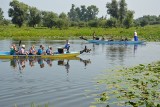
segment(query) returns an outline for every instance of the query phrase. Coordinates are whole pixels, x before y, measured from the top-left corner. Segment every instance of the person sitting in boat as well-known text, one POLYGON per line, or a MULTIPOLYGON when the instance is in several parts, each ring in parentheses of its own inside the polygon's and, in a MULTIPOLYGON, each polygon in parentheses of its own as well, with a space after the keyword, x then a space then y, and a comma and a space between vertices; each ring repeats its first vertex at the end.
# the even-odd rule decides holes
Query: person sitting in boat
POLYGON ((112 36, 107 40, 110 41, 114 41, 112 36))
POLYGON ((36 55, 37 51, 35 50, 35 46, 33 44, 32 46, 29 50, 29 55, 36 55))
POLYGON ((17 53, 18 52, 15 44, 12 44, 12 45, 10 49, 10 55, 16 55, 17 53))
POLYGON ((42 47, 44 46, 40 45, 40 47, 37 52, 38 55, 42 55, 43 52, 42 47))
POLYGON ((66 45, 65 43, 64 49, 67 49, 67 53, 69 53, 70 44, 68 40, 66 40, 66 45))
POLYGON ((101 39, 103 42, 105 39, 103 35, 101 39))
POLYGON ((46 51, 46 54, 49 55, 53 55, 52 48, 50 45, 46 51))
POLYGON ((95 40, 99 40, 99 37, 96 37, 95 40))
POLYGON ((46 52, 44 46, 42 46, 42 54, 40 55, 46 55, 46 52))
POLYGON ((125 41, 128 41, 128 38, 126 36, 125 41))
POLYGON ((25 51, 25 45, 22 45, 22 46, 19 51, 19 55, 28 55, 28 53, 29 52, 25 51))
POLYGON ((136 31, 135 29, 134 36, 134 41, 138 41, 138 36, 136 31))

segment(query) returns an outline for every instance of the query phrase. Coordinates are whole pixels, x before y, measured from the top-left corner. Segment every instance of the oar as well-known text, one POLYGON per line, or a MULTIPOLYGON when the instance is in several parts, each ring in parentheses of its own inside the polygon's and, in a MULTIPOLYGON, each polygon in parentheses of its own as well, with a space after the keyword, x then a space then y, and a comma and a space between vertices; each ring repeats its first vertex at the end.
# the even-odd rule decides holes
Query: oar
POLYGON ((88 39, 87 39, 82 36, 81 36, 78 38, 88 41, 88 39))
POLYGON ((21 39, 19 42, 19 48, 18 48, 19 50, 21 43, 21 39))

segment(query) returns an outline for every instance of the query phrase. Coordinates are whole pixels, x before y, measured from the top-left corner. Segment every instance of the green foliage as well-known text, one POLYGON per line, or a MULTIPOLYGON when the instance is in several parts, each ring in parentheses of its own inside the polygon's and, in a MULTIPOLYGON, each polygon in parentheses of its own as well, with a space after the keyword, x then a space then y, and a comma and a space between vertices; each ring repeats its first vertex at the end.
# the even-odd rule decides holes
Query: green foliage
POLYGON ((83 5, 82 4, 81 8, 77 7, 75 9, 75 5, 73 3, 72 6, 70 10, 70 12, 68 12, 68 16, 71 21, 77 21, 75 22, 82 21, 88 21, 93 20, 97 18, 96 15, 97 17, 99 10, 98 12, 98 8, 94 5, 88 6, 87 8, 83 5))
POLYGON ((112 27, 110 28, 115 27, 117 26, 117 20, 116 19, 111 17, 108 21, 107 19, 106 26, 107 27, 112 27))
POLYGON ((29 6, 25 4, 16 0, 14 0, 10 2, 10 5, 11 7, 8 12, 9 13, 9 17, 13 18, 12 19, 12 23, 18 25, 20 28, 23 24, 25 20, 26 22, 28 7, 29 6))
POLYGON ((28 25, 31 27, 35 27, 35 25, 40 23, 41 19, 41 13, 38 9, 34 7, 30 7, 29 10, 28 21, 28 25))
POLYGON ((126 17, 127 9, 127 5, 125 1, 126 0, 120 0, 119 7, 119 19, 121 23, 122 24, 125 17, 126 17))
POLYGON ((67 20, 62 19, 58 19, 56 22, 56 26, 61 29, 66 28, 70 27, 69 26, 69 24, 67 20))
POLYGON ((0 7, 0 23, 3 19, 4 18, 2 9, 0 7))
POLYGON ((56 20, 58 19, 58 15, 56 13, 43 11, 42 13, 43 17, 42 15, 43 21, 43 25, 46 27, 51 28, 56 25, 56 20))
POLYGON ((96 14, 97 16, 99 11, 98 8, 94 5, 89 6, 87 8, 87 13, 86 11, 87 15, 87 20, 90 21, 88 20, 92 20, 96 19, 96 14))
POLYGON ((123 24, 126 28, 130 28, 133 24, 134 20, 133 19, 134 15, 133 17, 134 12, 132 11, 127 11, 127 14, 125 19, 123 23, 125 24, 123 24))
POLYGON ((106 5, 107 11, 108 14, 114 18, 118 19, 119 15, 118 14, 118 4, 117 0, 112 0, 112 2, 110 4, 109 1, 106 5))
POLYGON ((92 20, 88 22, 88 26, 93 27, 98 27, 99 25, 99 21, 97 20, 92 20))
POLYGON ((149 24, 150 25, 160 24, 160 16, 157 16, 159 17, 152 15, 154 16, 150 15, 144 15, 144 16, 139 18, 135 20, 135 23, 143 27, 149 24))
MULTIPOLYGON (((102 36, 102 35, 106 38, 114 37, 112 38, 114 39, 118 39, 122 37, 124 38, 126 37, 131 40, 133 37, 133 33, 135 30, 135 28, 137 32, 140 40, 153 41, 160 41, 160 27, 159 25, 140 27, 132 27, 128 29, 122 28, 107 28, 87 27, 83 27, 88 25, 85 24, 87 23, 81 22, 82 24, 77 27, 68 27, 66 30, 66 27, 65 27, 60 30, 59 28, 49 29, 46 27, 34 27, 36 28, 28 27, 24 27, 18 28, 14 26, 8 25, 10 26, 0 26, 0 37, 11 38, 16 38, 29 39, 36 38, 34 39, 42 38, 51 39, 49 38, 60 39, 64 39, 70 37, 74 37, 85 36, 88 38, 92 38, 93 35, 92 35, 95 30, 96 36, 102 36)), ((57 24, 57 19, 56 22, 57 24)))
POLYGON ((66 14, 62 12, 59 16, 59 18, 67 20, 67 15, 66 14))
POLYGON ((109 2, 106 4, 107 12, 111 17, 108 21, 107 19, 107 27, 120 27, 118 26, 122 27, 125 26, 127 28, 131 27, 131 24, 132 26, 134 15, 133 17, 134 13, 135 12, 128 10, 127 12, 127 5, 125 1, 126 0, 120 0, 118 4, 117 0, 112 0, 112 1, 110 4, 109 2), (116 23, 117 24, 114 24, 112 23, 116 21, 114 21, 112 20, 115 19, 117 20, 116 23), (111 19, 112 17, 113 19, 111 19))

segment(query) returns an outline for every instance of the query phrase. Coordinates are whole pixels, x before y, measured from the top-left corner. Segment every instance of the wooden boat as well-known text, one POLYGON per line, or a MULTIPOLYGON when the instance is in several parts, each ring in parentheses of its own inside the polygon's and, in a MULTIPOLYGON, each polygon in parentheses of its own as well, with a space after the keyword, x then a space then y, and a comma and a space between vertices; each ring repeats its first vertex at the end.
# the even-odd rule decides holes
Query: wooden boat
POLYGON ((65 52, 60 54, 56 53, 53 55, 10 55, 10 52, 4 51, 0 51, 0 59, 10 59, 23 57, 24 58, 35 57, 39 58, 43 58, 58 59, 62 59, 75 57, 81 54, 79 53, 81 52, 71 52, 67 53, 65 52))
POLYGON ((143 44, 145 42, 143 41, 113 41, 99 40, 86 40, 90 43, 102 44, 106 44, 110 45, 114 44, 118 44, 122 45, 123 44, 130 45, 139 44, 143 44))

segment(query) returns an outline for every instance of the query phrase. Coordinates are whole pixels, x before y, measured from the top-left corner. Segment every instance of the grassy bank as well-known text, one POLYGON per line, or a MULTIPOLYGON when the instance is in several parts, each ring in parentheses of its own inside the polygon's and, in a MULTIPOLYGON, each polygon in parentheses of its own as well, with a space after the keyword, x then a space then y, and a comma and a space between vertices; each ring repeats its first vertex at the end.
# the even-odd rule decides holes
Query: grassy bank
POLYGON ((30 39, 34 38, 36 39, 40 38, 53 39, 58 39, 73 38, 77 38, 80 36, 85 36, 89 38, 91 38, 92 35, 95 30, 97 36, 101 37, 103 34, 106 38, 111 37, 112 37, 115 39, 120 39, 121 37, 125 38, 126 37, 130 39, 133 38, 133 32, 136 30, 140 39, 142 40, 151 41, 160 41, 160 25, 156 25, 154 26, 148 26, 141 28, 143 27, 136 27, 138 28, 133 27, 129 29, 119 28, 75 28, 77 27, 73 28, 74 27, 67 29, 61 30, 54 28, 50 29, 41 27, 42 28, 38 28, 24 27, 20 28, 12 26, 0 26, 0 38, 5 38, 22 39, 30 39))
POLYGON ((141 64, 135 67, 131 68, 123 68, 120 70, 115 71, 111 71, 109 72, 110 74, 109 75, 105 75, 100 77, 100 81, 97 83, 101 83, 106 84, 106 92, 105 92, 99 95, 100 99, 96 101, 102 102, 106 102, 107 104, 105 105, 108 105, 112 107, 113 105, 122 106, 130 106, 137 107, 141 106, 146 107, 160 107, 160 83, 160 62, 156 62, 151 64, 145 65, 141 64))

